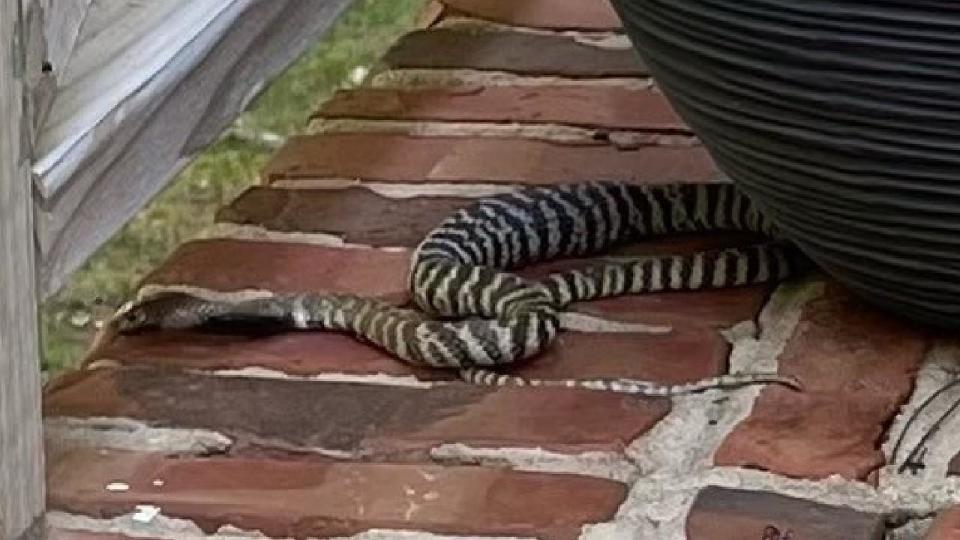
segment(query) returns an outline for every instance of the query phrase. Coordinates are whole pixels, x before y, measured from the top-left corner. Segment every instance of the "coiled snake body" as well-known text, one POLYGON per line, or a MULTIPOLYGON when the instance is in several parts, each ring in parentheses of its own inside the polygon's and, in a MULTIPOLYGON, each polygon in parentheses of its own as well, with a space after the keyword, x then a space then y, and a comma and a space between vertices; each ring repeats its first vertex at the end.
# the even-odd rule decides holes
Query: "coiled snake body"
POLYGON ((346 331, 381 347, 409 364, 458 369, 466 382, 493 385, 563 385, 643 395, 672 395, 746 384, 777 383, 796 387, 795 379, 771 373, 745 373, 722 376, 680 385, 663 385, 627 379, 567 380, 537 380, 496 373, 490 369, 534 356, 549 346, 559 333, 559 313, 572 302, 647 292, 733 287, 782 280, 807 263, 791 244, 779 240, 774 226, 751 201, 730 184, 646 186, 594 182, 555 187, 539 187, 486 198, 452 215, 424 238, 413 253, 409 284, 417 310, 400 308, 378 300, 353 295, 307 294, 283 295, 233 303, 209 301, 178 293, 149 299, 117 315, 117 326, 122 333, 154 327, 189 327, 236 318, 275 320, 293 328, 346 331), (602 259, 586 267, 554 273, 541 280, 526 279, 509 271, 539 261, 596 254, 624 242, 670 234, 712 230, 748 231, 763 235, 769 240, 746 248, 733 248, 679 255, 602 259))

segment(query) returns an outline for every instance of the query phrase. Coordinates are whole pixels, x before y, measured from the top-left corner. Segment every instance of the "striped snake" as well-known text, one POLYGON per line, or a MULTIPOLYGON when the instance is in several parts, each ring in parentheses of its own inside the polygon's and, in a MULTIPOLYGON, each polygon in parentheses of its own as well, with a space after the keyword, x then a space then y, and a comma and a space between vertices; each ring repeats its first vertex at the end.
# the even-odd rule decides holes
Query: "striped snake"
POLYGON ((733 287, 783 280, 807 262, 791 244, 778 240, 774 224, 731 184, 637 186, 619 183, 590 182, 556 187, 537 187, 485 198, 449 217, 421 241, 413 255, 408 284, 417 310, 400 308, 373 298, 336 294, 288 294, 236 302, 210 301, 179 293, 153 297, 118 313, 115 324, 123 334, 151 328, 183 328, 228 321, 272 321, 289 328, 345 331, 383 348, 409 364, 458 369, 462 379, 472 384, 497 385, 567 386, 643 395, 678 395, 714 388, 770 383, 800 388, 795 379, 773 373, 744 373, 725 375, 678 385, 663 385, 631 379, 542 380, 497 373, 489 368, 507 365, 539 354, 555 340, 560 328, 559 313, 571 303, 626 294, 733 287), (625 242, 671 234, 714 230, 746 231, 764 235, 765 241, 745 248, 731 248, 680 255, 600 259, 583 268, 553 273, 541 280, 527 279, 509 271, 519 267, 556 258, 594 255, 625 242))

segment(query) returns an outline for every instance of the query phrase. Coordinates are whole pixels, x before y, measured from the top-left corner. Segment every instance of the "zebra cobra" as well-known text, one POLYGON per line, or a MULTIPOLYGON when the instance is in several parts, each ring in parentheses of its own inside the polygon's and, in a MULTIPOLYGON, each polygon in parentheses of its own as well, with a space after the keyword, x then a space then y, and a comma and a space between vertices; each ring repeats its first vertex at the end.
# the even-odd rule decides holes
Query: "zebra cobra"
POLYGON ((643 395, 677 395, 713 388, 772 383, 798 388, 796 379, 772 373, 731 374, 678 385, 662 385, 632 379, 540 380, 499 373, 492 369, 535 356, 553 343, 560 329, 559 315, 570 303, 626 294, 733 287, 783 280, 805 265, 805 260, 791 244, 779 239, 774 224, 746 197, 730 184, 639 186, 620 183, 591 182, 555 187, 537 187, 485 198, 455 213, 426 235, 413 254, 408 283, 416 309, 401 308, 373 298, 335 294, 288 294, 231 303, 205 300, 181 293, 153 297, 117 314, 118 331, 128 333, 153 328, 184 328, 219 322, 243 320, 273 321, 295 329, 345 331, 380 347, 409 364, 459 370, 461 378, 472 384, 495 385, 567 386, 643 395), (763 235, 764 241, 745 248, 731 248, 680 255, 598 259, 582 268, 560 271, 538 280, 524 278, 510 270, 561 257, 581 257, 600 253, 625 242, 671 234, 716 230, 747 231, 763 235))

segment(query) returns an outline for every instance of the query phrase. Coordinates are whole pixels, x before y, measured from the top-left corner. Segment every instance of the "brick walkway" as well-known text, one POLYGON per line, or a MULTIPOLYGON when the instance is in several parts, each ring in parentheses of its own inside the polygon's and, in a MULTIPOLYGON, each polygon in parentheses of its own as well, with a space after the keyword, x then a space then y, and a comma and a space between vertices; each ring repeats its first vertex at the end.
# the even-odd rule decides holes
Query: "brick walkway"
MULTIPOLYGON (((935 514, 959 500, 960 432, 950 423, 928 442, 923 466, 901 475, 896 471, 925 429, 960 395, 948 391, 907 431, 905 448, 891 455, 908 413, 952 376, 960 347, 874 312, 822 277, 780 287, 650 295, 579 304, 557 346, 516 373, 545 377, 625 376, 674 383, 738 370, 777 370, 798 376, 806 386, 804 394, 773 387, 674 399, 637 399, 582 390, 530 388, 493 389, 461 385, 447 373, 411 368, 340 334, 299 333, 254 337, 168 332, 131 337, 108 336, 83 369, 50 384, 46 397, 51 520, 58 540, 142 538, 248 538, 251 530, 270 537, 417 538, 438 535, 549 539, 840 540, 960 538, 960 509, 944 513, 928 535, 935 514)), ((673 112, 618 29, 616 15, 600 0, 445 0, 445 10, 434 6, 425 29, 407 35, 389 52, 367 87, 338 93, 312 116, 311 134, 290 140, 265 169, 262 182, 222 210, 208 237, 187 243, 144 281, 144 289, 189 289, 202 294, 235 296, 292 291, 354 292, 401 303, 410 250, 425 232, 472 197, 517 187, 601 178, 639 183, 723 181, 707 153, 673 112)), ((728 235, 658 242, 643 250, 684 251, 742 240, 728 235)))

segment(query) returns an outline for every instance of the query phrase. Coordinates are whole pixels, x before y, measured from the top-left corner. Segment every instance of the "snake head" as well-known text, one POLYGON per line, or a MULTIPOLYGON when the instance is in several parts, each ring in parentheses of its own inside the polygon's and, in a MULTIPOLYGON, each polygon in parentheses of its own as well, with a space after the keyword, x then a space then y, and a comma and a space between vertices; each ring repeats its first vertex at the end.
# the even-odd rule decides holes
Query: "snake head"
POLYGON ((156 328, 160 326, 153 321, 149 310, 142 305, 127 304, 114 316, 113 323, 116 327, 118 332, 123 333, 133 333, 151 328, 156 328))
POLYGON ((202 325, 209 314, 209 302, 187 294, 176 293, 162 295, 144 300, 137 303, 129 303, 120 309, 112 321, 119 333, 127 334, 162 328, 173 329, 189 328, 202 325))

